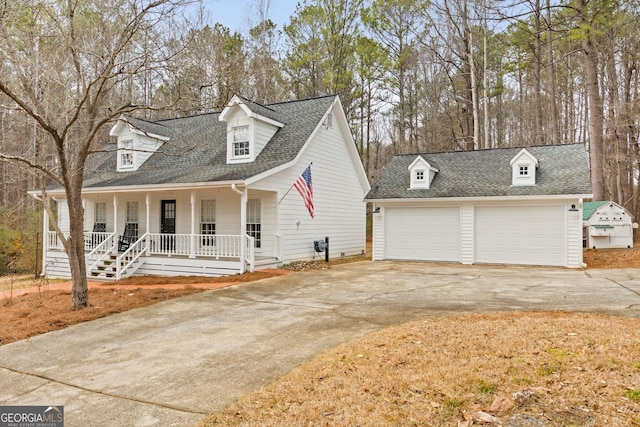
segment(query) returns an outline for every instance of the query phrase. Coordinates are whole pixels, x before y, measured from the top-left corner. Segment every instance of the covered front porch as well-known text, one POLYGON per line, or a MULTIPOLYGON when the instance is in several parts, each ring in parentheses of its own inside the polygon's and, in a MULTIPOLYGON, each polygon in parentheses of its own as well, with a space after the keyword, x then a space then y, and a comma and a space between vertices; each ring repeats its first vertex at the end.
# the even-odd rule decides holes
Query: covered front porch
MULTIPOLYGON (((128 192, 84 194, 85 223, 84 240, 88 278, 117 280, 135 275, 156 275, 171 276, 186 275, 219 276, 238 274, 259 268, 279 265, 282 240, 276 230, 277 196, 275 192, 255 191, 229 186, 214 188, 167 191, 128 192)), ((69 270, 62 242, 56 232, 46 230, 43 273, 50 277, 65 277, 69 270)), ((59 217, 64 220, 66 204, 58 201, 59 217)), ((59 221, 59 228, 66 234, 64 221, 59 221)))

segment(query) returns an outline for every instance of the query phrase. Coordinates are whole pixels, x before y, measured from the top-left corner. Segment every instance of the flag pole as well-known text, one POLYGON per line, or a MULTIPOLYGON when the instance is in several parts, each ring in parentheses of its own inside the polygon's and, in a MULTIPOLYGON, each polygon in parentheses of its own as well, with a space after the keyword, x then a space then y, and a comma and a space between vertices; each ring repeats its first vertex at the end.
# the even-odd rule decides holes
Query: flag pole
MULTIPOLYGON (((294 179, 294 182, 283 196, 278 202, 278 206, 282 201, 289 193, 294 186, 296 181, 294 179)), ((313 163, 314 162, 310 162, 308 167, 310 167, 313 163)), ((305 169, 306 171, 306 168, 305 169)))

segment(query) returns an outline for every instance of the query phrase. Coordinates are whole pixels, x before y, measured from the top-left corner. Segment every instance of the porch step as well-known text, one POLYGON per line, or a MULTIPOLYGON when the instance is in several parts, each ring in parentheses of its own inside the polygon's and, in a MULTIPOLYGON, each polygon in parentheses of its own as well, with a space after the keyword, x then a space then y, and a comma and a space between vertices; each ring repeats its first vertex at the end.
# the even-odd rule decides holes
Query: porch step
MULTIPOLYGON (((115 280, 117 270, 116 266, 117 260, 117 255, 110 255, 110 257, 103 260, 100 264, 95 267, 95 269, 89 272, 90 277, 103 279, 108 280, 115 280)), ((123 267, 129 261, 129 257, 121 259, 120 266, 123 267)))

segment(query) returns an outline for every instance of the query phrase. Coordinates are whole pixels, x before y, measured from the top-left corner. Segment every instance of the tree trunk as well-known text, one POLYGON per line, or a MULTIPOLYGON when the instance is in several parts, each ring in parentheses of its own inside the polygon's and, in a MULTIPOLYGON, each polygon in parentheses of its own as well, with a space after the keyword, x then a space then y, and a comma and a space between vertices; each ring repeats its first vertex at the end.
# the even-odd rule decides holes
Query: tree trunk
POLYGON ((82 196, 68 193, 68 203, 70 226, 70 236, 65 246, 68 245, 67 252, 69 259, 69 264, 73 280, 72 283, 72 305, 74 310, 85 308, 90 306, 89 301, 84 240, 84 209, 82 203, 82 196))
POLYGON ((594 201, 600 201, 604 199, 603 169, 603 106, 599 91, 598 78, 598 52, 593 39, 589 37, 582 42, 584 57, 587 93, 589 104, 589 148, 591 172, 591 182, 594 201))
POLYGON ((549 84, 551 97, 550 101, 551 107, 552 139, 553 144, 561 144, 561 139, 560 127, 559 125, 560 121, 558 109, 558 102, 557 95, 555 65, 553 47, 553 35, 551 26, 552 18, 550 0, 547 0, 546 4, 547 10, 547 38, 549 69, 549 84))
POLYGON ((541 36, 542 32, 541 25, 541 11, 540 0, 536 0, 534 13, 535 21, 535 32, 534 59, 535 63, 534 74, 534 145, 544 145, 544 138, 542 114, 542 85, 541 81, 542 69, 541 36))

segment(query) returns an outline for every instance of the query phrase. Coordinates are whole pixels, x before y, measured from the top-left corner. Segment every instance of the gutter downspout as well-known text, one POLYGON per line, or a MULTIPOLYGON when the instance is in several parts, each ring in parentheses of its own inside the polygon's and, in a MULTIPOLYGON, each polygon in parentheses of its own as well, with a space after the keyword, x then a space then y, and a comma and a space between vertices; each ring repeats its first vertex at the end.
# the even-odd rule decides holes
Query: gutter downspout
MULTIPOLYGON (((48 234, 48 224, 49 220, 47 210, 43 205, 43 215, 42 235, 43 237, 41 262, 42 261, 41 267, 41 271, 40 276, 44 277, 46 273, 46 255, 48 251, 49 247, 48 234)), ((36 194, 31 195, 37 200, 43 203, 46 203, 45 198, 41 197, 36 194)))
POLYGON ((246 186, 242 192, 237 188, 236 184, 231 184, 231 190, 240 195, 241 201, 241 214, 240 218, 241 222, 241 230, 240 234, 241 238, 241 249, 240 254, 241 258, 240 269, 240 274, 243 274, 246 270, 246 255, 247 251, 245 235, 246 233, 246 215, 247 195, 247 191, 246 186))

